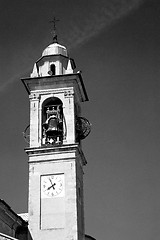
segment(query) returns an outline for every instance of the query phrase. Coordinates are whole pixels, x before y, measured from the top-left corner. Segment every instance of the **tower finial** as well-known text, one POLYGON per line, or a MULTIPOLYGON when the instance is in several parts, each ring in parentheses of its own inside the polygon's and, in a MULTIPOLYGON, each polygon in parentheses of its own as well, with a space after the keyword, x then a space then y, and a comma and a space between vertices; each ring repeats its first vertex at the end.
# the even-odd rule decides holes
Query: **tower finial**
POLYGON ((57 38, 56 29, 56 22, 60 21, 54 17, 52 21, 49 22, 52 23, 53 23, 53 29, 51 33, 53 38, 53 43, 57 43, 58 42, 57 38))

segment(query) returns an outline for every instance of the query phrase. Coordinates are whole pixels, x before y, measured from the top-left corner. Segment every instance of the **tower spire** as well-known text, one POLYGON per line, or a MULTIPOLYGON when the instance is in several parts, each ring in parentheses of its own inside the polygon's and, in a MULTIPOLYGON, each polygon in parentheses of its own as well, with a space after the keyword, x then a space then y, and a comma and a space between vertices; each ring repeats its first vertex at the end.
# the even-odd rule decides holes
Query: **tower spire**
MULTIPOLYGON (((83 188, 83 168, 87 162, 81 148, 81 140, 85 138, 89 132, 89 125, 87 120, 81 117, 81 102, 89 101, 87 95, 81 74, 79 73, 74 73, 75 65, 74 60, 68 57, 66 47, 56 43, 57 39, 56 30, 56 23, 58 20, 54 17, 53 22, 53 43, 48 46, 43 52, 41 58, 35 63, 33 71, 30 78, 26 78, 22 80, 29 94, 30 106, 30 128, 29 147, 25 150, 28 155, 29 169, 29 212, 29 218, 28 225, 30 235, 32 239, 45 240, 43 239, 52 240, 52 239, 61 240, 71 239, 78 240, 85 240, 83 188)), ((28 126, 24 132, 27 133, 28 126)))
POLYGON ((61 21, 59 20, 54 17, 52 21, 49 22, 52 23, 53 23, 53 30, 51 32, 53 39, 53 43, 57 43, 58 42, 57 38, 56 29, 56 22, 61 21))

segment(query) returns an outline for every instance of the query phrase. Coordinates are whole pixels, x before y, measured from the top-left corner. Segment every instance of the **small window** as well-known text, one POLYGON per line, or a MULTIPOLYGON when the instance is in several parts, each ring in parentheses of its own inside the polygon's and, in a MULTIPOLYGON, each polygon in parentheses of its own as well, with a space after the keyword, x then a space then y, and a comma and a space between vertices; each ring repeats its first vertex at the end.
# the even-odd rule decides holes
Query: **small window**
POLYGON ((51 75, 55 75, 56 71, 55 72, 56 68, 54 64, 51 64, 50 67, 50 71, 48 72, 50 76, 51 75))

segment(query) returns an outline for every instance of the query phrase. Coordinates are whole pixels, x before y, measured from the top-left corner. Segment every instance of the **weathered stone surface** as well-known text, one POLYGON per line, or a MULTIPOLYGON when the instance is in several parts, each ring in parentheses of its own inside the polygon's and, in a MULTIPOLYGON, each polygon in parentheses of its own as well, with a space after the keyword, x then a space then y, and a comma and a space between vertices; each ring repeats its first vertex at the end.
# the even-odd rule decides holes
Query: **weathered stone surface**
POLYGON ((82 239, 82 235, 84 235, 84 225, 83 202, 83 164, 84 160, 81 159, 81 151, 78 146, 74 145, 73 146, 69 145, 68 148, 63 146, 60 150, 58 147, 54 148, 38 149, 28 149, 29 159, 29 228, 32 237, 34 238, 43 239, 45 236, 48 239, 55 239, 59 240, 72 239, 82 239), (64 174, 65 184, 65 193, 63 197, 49 198, 41 198, 41 176, 52 175, 55 174, 64 174), (77 194, 78 196, 79 188, 80 188, 82 200, 79 203, 77 194), (45 152, 43 155, 43 150, 45 152), (79 180, 80 186, 78 183, 79 180))

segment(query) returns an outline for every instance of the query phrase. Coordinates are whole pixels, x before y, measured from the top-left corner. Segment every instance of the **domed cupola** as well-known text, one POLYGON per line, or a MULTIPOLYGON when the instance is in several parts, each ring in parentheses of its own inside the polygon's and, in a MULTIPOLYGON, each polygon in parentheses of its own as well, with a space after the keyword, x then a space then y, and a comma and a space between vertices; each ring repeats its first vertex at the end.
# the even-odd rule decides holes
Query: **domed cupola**
POLYGON ((67 57, 67 51, 66 47, 65 47, 61 45, 56 42, 57 43, 53 43, 51 44, 43 51, 42 56, 55 55, 60 54, 67 57))
POLYGON ((38 77, 42 77, 58 75, 70 74, 74 73, 75 65, 74 60, 68 57, 67 51, 66 47, 63 46, 58 43, 56 37, 56 42, 54 38, 54 42, 47 47, 46 47, 42 53, 42 57, 36 61, 36 62, 34 65, 33 70, 31 74, 31 78, 38 77))

